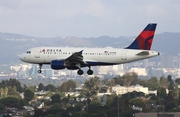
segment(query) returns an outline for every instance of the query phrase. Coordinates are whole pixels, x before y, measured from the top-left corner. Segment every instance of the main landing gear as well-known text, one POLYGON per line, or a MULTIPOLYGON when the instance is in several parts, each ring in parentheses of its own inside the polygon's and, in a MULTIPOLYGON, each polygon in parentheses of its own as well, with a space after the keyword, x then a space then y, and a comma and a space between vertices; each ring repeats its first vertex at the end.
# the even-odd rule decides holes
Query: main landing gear
POLYGON ((83 70, 79 69, 77 72, 78 75, 82 75, 84 73, 83 70))
POLYGON ((41 67, 42 69, 42 64, 39 64, 39 70, 37 71, 39 74, 42 73, 41 67))
POLYGON ((92 75, 93 73, 93 72, 90 68, 87 72, 88 75, 92 75))
MULTIPOLYGON (((90 69, 90 66, 89 69, 87 72, 88 75, 92 75, 93 74, 93 70, 90 69)), ((78 75, 82 75, 84 73, 83 70, 79 69, 77 72, 78 75)))

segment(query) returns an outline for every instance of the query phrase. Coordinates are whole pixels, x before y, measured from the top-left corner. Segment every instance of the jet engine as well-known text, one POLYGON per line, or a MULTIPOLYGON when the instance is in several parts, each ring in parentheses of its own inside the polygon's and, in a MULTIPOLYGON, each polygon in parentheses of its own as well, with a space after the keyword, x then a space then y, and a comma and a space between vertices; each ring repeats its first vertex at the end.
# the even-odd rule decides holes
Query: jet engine
POLYGON ((65 69, 64 60, 52 60, 51 63, 51 68, 55 70, 65 69))

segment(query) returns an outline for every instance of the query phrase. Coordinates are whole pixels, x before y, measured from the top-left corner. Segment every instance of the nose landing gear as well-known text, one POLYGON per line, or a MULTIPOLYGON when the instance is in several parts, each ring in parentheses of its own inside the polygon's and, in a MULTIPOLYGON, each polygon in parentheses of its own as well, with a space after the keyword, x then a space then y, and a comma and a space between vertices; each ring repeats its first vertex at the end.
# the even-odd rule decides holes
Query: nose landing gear
POLYGON ((42 69, 42 64, 39 64, 39 70, 36 72, 41 73, 42 73, 41 67, 42 69))
POLYGON ((39 70, 36 72, 41 73, 42 73, 42 70, 39 70))

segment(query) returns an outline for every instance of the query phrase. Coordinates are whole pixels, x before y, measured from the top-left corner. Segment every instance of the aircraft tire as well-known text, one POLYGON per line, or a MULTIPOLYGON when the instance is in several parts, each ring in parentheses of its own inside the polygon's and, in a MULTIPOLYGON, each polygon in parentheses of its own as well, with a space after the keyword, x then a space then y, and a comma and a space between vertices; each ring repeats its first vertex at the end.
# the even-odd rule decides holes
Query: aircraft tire
POLYGON ((39 70, 36 72, 40 73, 43 71, 39 70))
POLYGON ((93 73, 93 71, 89 69, 87 72, 88 75, 92 75, 93 73))
POLYGON ((83 70, 79 69, 77 72, 78 75, 82 75, 83 74, 83 70))

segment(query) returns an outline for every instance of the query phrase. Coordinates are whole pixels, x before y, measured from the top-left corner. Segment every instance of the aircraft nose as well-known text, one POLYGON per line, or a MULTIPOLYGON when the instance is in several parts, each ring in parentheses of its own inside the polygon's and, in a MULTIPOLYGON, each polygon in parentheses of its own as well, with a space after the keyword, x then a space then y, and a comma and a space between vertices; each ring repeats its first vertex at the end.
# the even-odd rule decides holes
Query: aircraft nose
POLYGON ((19 59, 22 61, 24 61, 25 58, 24 55, 19 55, 19 59))

